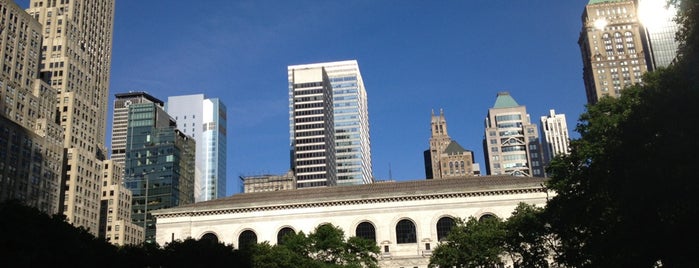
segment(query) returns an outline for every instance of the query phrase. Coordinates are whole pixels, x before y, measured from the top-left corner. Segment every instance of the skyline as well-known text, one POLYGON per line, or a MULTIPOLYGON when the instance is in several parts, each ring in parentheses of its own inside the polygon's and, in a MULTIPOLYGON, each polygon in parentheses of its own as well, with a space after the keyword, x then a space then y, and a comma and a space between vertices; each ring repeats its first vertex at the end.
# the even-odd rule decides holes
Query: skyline
MULTIPOLYGON (((364 79, 368 97, 370 129, 374 175, 377 180, 419 180, 425 178, 422 154, 429 146, 431 111, 444 110, 451 138, 473 153, 481 171, 485 170, 482 145, 485 118, 499 91, 508 91, 520 105, 526 106, 531 122, 540 125, 539 118, 552 109, 566 117, 572 139, 579 136, 574 129, 586 103, 578 38, 582 26, 580 18, 587 1, 511 3, 506 1, 445 1, 438 5, 414 1, 329 1, 302 1, 291 3, 271 1, 245 1, 234 3, 223 1, 208 1, 204 4, 173 0, 166 5, 153 2, 117 1, 116 6, 109 106, 113 103, 114 94, 142 90, 162 100, 170 96, 202 93, 211 98, 220 98, 228 107, 228 140, 227 195, 240 192, 239 175, 284 174, 289 167, 287 66, 292 65, 357 59, 364 79)), ((24 9, 29 1, 16 1, 24 9)), ((111 109, 107 132, 111 132, 111 109)))

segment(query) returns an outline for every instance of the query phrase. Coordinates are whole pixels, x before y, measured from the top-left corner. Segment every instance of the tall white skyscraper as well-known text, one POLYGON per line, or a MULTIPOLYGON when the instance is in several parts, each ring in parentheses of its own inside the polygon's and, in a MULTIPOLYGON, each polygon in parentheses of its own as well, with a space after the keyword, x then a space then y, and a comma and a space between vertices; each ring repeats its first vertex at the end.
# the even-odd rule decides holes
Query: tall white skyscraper
POLYGON ((563 154, 568 154, 569 142, 570 142, 566 119, 564 114, 556 114, 553 109, 551 109, 549 115, 541 117, 541 125, 540 125, 542 136, 542 148, 544 155, 544 164, 546 165, 556 156, 563 154))
POLYGON ((374 181, 372 168, 370 134, 368 114, 368 104, 367 95, 357 61, 353 60, 288 66, 289 83, 290 117, 291 126, 290 131, 292 142, 294 138, 293 122, 294 118, 294 108, 292 75, 294 70, 314 68, 323 68, 328 77, 332 92, 332 106, 334 122, 335 155, 338 185, 366 184, 374 181))
POLYGON ((166 112, 176 120, 178 129, 194 138, 196 142, 195 173, 195 189, 194 194, 195 202, 205 201, 225 197, 226 193, 226 178, 227 112, 225 104, 219 98, 205 98, 204 94, 193 94, 195 95, 170 96, 165 106, 166 112))

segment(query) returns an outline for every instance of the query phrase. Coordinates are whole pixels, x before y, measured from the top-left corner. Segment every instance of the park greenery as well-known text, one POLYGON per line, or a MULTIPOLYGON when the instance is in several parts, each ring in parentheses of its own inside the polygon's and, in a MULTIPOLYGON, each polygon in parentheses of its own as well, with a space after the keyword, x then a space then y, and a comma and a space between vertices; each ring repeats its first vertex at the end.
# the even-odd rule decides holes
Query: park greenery
MULTIPOLYGON (((699 215, 699 191, 694 154, 699 152, 699 20, 699 0, 675 1, 679 8, 678 21, 681 27, 678 37, 680 46, 675 64, 646 73, 643 83, 625 88, 620 98, 605 98, 587 108, 580 117, 576 129, 581 138, 570 141, 570 155, 558 157, 546 168, 550 178, 545 185, 554 193, 544 209, 521 203, 509 218, 458 219, 446 239, 435 248, 430 260, 430 267, 493 267, 507 260, 516 267, 697 267, 697 261, 693 259, 699 237, 694 219, 699 215)), ((280 244, 271 245, 267 242, 252 244, 237 249, 217 241, 188 239, 174 241, 162 246, 155 244, 117 247, 93 236, 85 229, 73 227, 60 215, 50 216, 15 202, 0 203, 0 257, 26 267, 58 266, 89 267, 187 267, 210 266, 263 267, 377 267, 379 250, 375 242, 356 237, 345 238, 343 230, 331 225, 321 225, 307 235, 302 232, 286 235, 280 244)))

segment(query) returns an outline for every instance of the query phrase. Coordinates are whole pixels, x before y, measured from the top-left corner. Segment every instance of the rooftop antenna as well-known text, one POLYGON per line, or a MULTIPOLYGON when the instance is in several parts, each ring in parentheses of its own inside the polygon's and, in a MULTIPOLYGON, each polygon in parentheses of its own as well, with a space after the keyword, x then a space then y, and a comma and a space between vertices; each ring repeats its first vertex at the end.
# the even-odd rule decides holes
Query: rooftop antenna
POLYGON ((389 161, 389 180, 393 181, 391 180, 393 180, 392 175, 391 165, 389 161))

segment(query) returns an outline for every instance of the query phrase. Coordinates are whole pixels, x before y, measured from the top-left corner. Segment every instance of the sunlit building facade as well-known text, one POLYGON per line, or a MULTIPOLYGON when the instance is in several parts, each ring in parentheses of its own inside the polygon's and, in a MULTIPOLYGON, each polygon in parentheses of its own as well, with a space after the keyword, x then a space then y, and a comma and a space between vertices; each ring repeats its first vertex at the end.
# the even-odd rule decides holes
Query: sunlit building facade
POLYGON ((675 9, 663 0, 590 0, 586 6, 582 16, 582 28, 578 42, 581 50, 583 65, 583 75, 588 103, 593 104, 605 96, 620 97, 623 88, 638 83, 642 83, 642 77, 645 72, 667 66, 673 62, 676 56, 678 43, 674 38, 678 28, 673 20, 675 9))
POLYGON ((483 143, 484 156, 488 175, 503 175, 544 177, 544 166, 542 161, 543 157, 536 124, 532 124, 525 106, 519 105, 508 92, 499 92, 494 105, 489 110, 485 122, 485 131, 483 143))
POLYGON ((131 216, 132 212, 131 208, 132 204, 132 193, 125 185, 123 179, 123 165, 112 160, 104 160, 104 165, 101 200, 100 226, 99 237, 115 245, 140 245, 144 240, 144 230, 142 226, 133 223, 131 216))
POLYGON ((41 34, 42 26, 34 19, 11 0, 0 0, 0 56, 0 91, 0 202, 15 199, 28 206, 34 207, 45 213, 52 215, 60 212, 61 178, 64 153, 63 148, 63 131, 55 121, 56 115, 56 91, 38 78, 38 68, 40 61, 42 38, 41 34))
POLYGON ((474 162, 474 157, 473 152, 465 149, 455 141, 448 136, 446 117, 441 109, 439 115, 435 115, 433 110, 431 117, 431 129, 430 148, 424 152, 426 179, 436 179, 480 175, 479 165, 474 162))
POLYGON ((337 186, 337 175, 333 105, 333 92, 328 75, 323 67, 293 68, 289 67, 289 75, 290 127, 291 159, 291 167, 296 177, 296 188, 302 188, 332 186, 337 186))
POLYGON ((363 79, 356 60, 346 60, 348 61, 327 62, 288 66, 290 80, 292 70, 299 69, 323 67, 329 79, 333 91, 332 102, 334 118, 336 163, 337 167, 337 185, 365 184, 374 182, 371 156, 371 149, 368 113, 368 101, 363 79))
POLYGON ((41 52, 41 61, 38 67, 40 78, 56 90, 55 103, 58 121, 63 130, 63 146, 68 154, 63 171, 63 190, 60 205, 60 210, 71 224, 83 227, 96 236, 99 222, 102 164, 107 154, 105 146, 112 45, 115 4, 115 0, 86 0, 54 1, 30 0, 26 12, 40 23, 43 37, 41 52))
POLYGON ((545 165, 548 165, 553 158, 560 155, 569 154, 569 147, 570 139, 565 114, 556 114, 555 110, 551 109, 548 116, 542 116, 540 121, 542 150, 543 150, 543 160, 545 165))
POLYGON ((226 178, 227 113, 225 104, 219 98, 207 98, 202 94, 193 94, 195 95, 170 96, 164 108, 170 116, 174 117, 178 128, 185 134, 191 136, 197 143, 195 162, 195 190, 194 194, 196 202, 204 201, 224 197, 226 193, 226 178))

